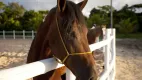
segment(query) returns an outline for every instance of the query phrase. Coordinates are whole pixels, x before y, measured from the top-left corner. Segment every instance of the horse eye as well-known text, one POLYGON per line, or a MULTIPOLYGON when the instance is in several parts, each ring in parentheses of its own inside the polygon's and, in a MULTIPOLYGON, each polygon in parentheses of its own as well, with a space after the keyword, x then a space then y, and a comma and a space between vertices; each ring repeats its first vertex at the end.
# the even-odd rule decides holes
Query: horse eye
POLYGON ((74 30, 71 34, 72 37, 75 38, 76 38, 76 36, 74 30))

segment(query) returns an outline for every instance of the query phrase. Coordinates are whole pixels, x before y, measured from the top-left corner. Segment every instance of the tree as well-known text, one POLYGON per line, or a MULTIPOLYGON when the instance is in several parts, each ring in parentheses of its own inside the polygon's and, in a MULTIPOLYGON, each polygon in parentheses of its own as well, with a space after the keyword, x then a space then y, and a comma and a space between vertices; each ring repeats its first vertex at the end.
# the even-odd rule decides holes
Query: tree
POLYGON ((0 10, 4 10, 3 9, 5 6, 6 5, 2 2, 0 2, 0 10))
MULTIPOLYGON (((135 10, 131 9, 127 4, 125 6, 122 7, 122 9, 119 10, 119 11, 117 11, 116 10, 114 11, 114 17, 113 18, 114 25, 118 24, 117 25, 119 24, 126 21, 127 19, 130 19, 128 20, 130 23, 133 23, 135 21, 137 22, 138 21, 138 18, 137 15, 136 15, 135 10)), ((137 32, 138 29, 139 27, 138 25, 133 28, 134 30, 133 31, 137 32)), ((122 30, 121 31, 119 30, 120 32, 122 32, 122 30)), ((116 27, 115 25, 114 27, 116 27)), ((124 28, 121 28, 124 29, 124 28)), ((123 27, 123 26, 122 26, 123 27)), ((118 27, 117 28, 118 28, 118 27)), ((125 29, 126 30, 126 29, 125 29)))
POLYGON ((23 16, 23 15, 25 11, 24 7, 23 6, 18 4, 19 3, 11 2, 13 3, 8 3, 8 6, 5 7, 5 11, 4 12, 10 17, 18 18, 23 16))
POLYGON ((131 18, 126 19, 122 20, 119 22, 120 23, 115 25, 116 27, 117 29, 118 27, 119 32, 122 33, 126 34, 131 33, 134 31, 137 24, 137 20, 135 20, 131 21, 131 18))
MULTIPOLYGON (((111 7, 110 5, 106 5, 104 6, 98 6, 99 9, 101 13, 106 13, 104 14, 110 13, 111 7)), ((115 10, 114 7, 113 10, 115 10)))
POLYGON ((90 13, 89 17, 90 17, 94 14, 100 14, 100 10, 95 8, 93 8, 90 13))
POLYGON ((43 19, 44 15, 43 14, 39 12, 35 12, 34 10, 29 10, 31 11, 26 11, 24 15, 21 20, 22 24, 22 29, 27 30, 37 30, 37 29, 41 23, 43 19))
POLYGON ((90 17, 89 18, 87 21, 87 25, 88 27, 92 27, 93 24, 95 24, 99 26, 108 24, 108 19, 103 17, 99 14, 94 14, 90 17))
MULTIPOLYGON (((88 26, 90 27, 94 24, 96 24, 100 26, 103 25, 110 25, 110 17, 109 19, 110 15, 110 12, 111 6, 107 5, 103 6, 99 6, 98 9, 94 8, 91 10, 91 13, 89 19, 87 21, 88 26)), ((114 9, 114 8, 113 7, 113 9, 114 9)))
POLYGON ((11 2, 13 3, 8 3, 8 5, 5 5, 4 9, 3 7, 3 11, 4 12, 0 13, 0 19, 1 21, 0 20, 1 25, 0 28, 4 30, 21 30, 21 24, 19 20, 23 15, 25 11, 24 7, 18 4, 19 3, 11 2))
POLYGON ((138 9, 142 9, 142 4, 136 4, 129 7, 129 8, 133 10, 133 12, 134 10, 137 17, 138 23, 139 28, 138 26, 139 29, 137 30, 140 32, 142 32, 142 12, 136 13, 137 8, 138 9))
POLYGON ((2 2, 0 2, 0 26, 2 22, 1 22, 3 18, 1 14, 5 6, 6 5, 2 2))
POLYGON ((136 4, 129 7, 130 9, 133 8, 131 9, 138 8, 142 8, 142 4, 136 4))

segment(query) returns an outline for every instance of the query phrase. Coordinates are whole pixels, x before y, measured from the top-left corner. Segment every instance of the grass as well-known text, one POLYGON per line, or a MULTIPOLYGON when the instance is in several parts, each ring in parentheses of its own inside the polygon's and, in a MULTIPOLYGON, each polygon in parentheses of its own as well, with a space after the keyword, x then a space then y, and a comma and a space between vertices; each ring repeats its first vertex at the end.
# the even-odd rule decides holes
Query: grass
POLYGON ((116 38, 120 38, 123 39, 127 38, 132 39, 142 39, 142 33, 136 33, 126 34, 122 34, 118 33, 117 35, 116 33, 116 38))

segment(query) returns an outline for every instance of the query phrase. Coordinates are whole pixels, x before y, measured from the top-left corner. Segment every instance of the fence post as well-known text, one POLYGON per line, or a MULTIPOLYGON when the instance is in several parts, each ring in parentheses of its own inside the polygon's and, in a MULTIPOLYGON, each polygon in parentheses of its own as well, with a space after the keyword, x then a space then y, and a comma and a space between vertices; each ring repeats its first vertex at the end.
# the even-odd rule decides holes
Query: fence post
POLYGON ((32 29, 32 39, 34 39, 34 31, 32 29))
POLYGON ((76 77, 74 75, 68 68, 66 71, 66 80, 75 80, 76 77))
MULTIPOLYGON (((102 28, 103 34, 103 39, 101 40, 105 40, 106 38, 106 28, 102 28)), ((103 48, 103 53, 105 53, 105 45, 103 48)))
POLYGON ((23 30, 23 39, 25 39, 25 30, 23 30))
POLYGON ((3 39, 7 39, 5 37, 5 31, 3 29, 3 39))
POLYGON ((13 30, 13 37, 15 40, 15 30, 13 30))
MULTIPOLYGON (((105 50, 104 57, 105 55, 104 60, 105 66, 104 64, 105 68, 105 71, 107 71, 109 67, 110 57, 110 42, 109 44, 105 46, 105 50)), ((106 32, 106 38, 107 40, 110 36, 110 32, 111 33, 110 29, 107 29, 106 32)), ((109 77, 106 79, 109 80, 109 77)))
MULTIPOLYGON (((112 46, 112 51, 115 57, 114 56, 114 60, 116 60, 116 38, 115 40, 116 36, 116 33, 114 28, 112 31, 113 38, 111 46, 112 46)), ((115 65, 117 64, 114 62, 113 71, 114 71, 111 77, 112 77, 112 80, 115 80, 116 69, 115 65)))

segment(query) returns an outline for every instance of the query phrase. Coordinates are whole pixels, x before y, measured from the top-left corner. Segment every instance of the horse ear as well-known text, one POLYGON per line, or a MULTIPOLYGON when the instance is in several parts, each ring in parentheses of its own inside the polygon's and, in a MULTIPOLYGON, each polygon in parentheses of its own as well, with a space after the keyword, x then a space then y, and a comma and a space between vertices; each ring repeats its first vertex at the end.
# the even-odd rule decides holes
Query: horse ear
POLYGON ((66 0, 57 0, 57 7, 59 12, 63 12, 65 10, 66 4, 66 0))
POLYGON ((80 8, 82 11, 83 9, 88 1, 89 0, 85 0, 77 4, 80 8))

